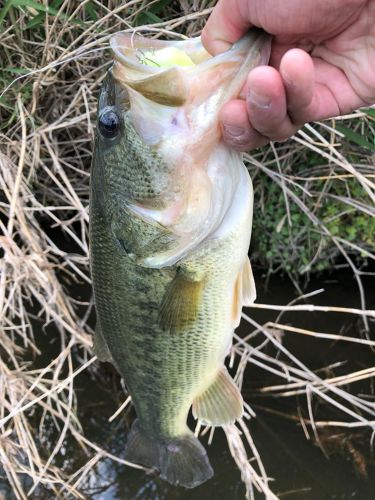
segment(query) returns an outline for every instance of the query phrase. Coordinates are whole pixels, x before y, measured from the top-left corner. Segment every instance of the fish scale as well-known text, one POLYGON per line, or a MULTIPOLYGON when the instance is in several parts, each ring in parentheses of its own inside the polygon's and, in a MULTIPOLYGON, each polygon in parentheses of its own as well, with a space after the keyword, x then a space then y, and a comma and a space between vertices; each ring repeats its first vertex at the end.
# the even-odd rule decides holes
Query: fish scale
MULTIPOLYGON (((224 356, 222 328, 227 312, 221 306, 226 300, 227 277, 225 271, 226 258, 222 263, 217 252, 213 257, 208 253, 207 271, 213 273, 202 300, 204 307, 199 316, 193 329, 173 334, 161 330, 158 323, 158 311, 167 286, 171 278, 169 272, 154 270, 145 273, 145 269, 136 267, 131 259, 127 258, 118 247, 103 220, 95 214, 95 208, 91 208, 92 239, 98 243, 92 249, 92 272, 94 281, 99 284, 95 289, 95 302, 102 330, 106 332, 106 341, 115 363, 121 371, 133 397, 138 416, 141 420, 144 412, 146 417, 142 426, 150 435, 161 434, 169 439, 186 431, 186 413, 179 419, 179 402, 187 400, 186 406, 190 407, 196 395, 202 393, 202 382, 207 376, 207 368, 210 364, 214 365, 216 371, 224 356), (159 409, 159 416, 154 416, 155 408, 159 409), (141 398, 137 398, 137 392, 141 392, 141 398), (148 294, 145 288, 145 281, 148 286, 148 294), (149 317, 145 326, 145 315, 149 317), (140 385, 142 375, 144 379, 140 385)), ((219 242, 224 259, 228 250, 223 242, 219 242)), ((231 237, 229 242, 234 248, 235 238, 231 237)), ((231 336, 231 330, 226 341, 228 346, 231 336)))

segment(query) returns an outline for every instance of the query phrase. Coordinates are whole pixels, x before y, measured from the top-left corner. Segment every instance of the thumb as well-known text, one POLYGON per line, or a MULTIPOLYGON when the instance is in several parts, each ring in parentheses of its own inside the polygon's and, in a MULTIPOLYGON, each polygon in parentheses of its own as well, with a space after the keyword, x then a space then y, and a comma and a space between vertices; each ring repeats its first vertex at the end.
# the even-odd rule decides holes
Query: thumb
POLYGON ((202 32, 201 39, 205 48, 213 55, 223 52, 229 49, 234 42, 247 32, 252 25, 249 19, 248 12, 248 1, 238 0, 219 0, 211 14, 202 32))

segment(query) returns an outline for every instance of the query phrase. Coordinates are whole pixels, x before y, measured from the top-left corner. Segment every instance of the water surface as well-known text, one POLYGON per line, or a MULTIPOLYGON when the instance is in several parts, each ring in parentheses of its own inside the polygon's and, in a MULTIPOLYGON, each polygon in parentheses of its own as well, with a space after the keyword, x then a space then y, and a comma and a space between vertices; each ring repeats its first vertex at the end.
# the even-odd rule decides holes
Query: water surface
MULTIPOLYGON (((277 398, 260 394, 259 387, 283 381, 251 364, 247 368, 243 392, 244 396, 256 413, 256 418, 251 419, 249 427, 268 474, 272 479, 272 489, 281 499, 300 500, 370 500, 375 497, 375 467, 370 445, 371 433, 367 430, 332 428, 322 430, 319 435, 325 450, 325 455, 313 439, 307 440, 301 426, 295 421, 298 417, 297 406, 307 417, 305 397, 294 398, 277 398)), ((202 438, 215 472, 214 478, 201 486, 190 491, 171 486, 159 479, 157 474, 148 474, 108 460, 103 460, 90 473, 81 491, 88 500, 188 500, 207 499, 238 500, 244 498, 245 491, 239 473, 228 450, 224 433, 218 428, 211 445, 207 446, 207 437, 202 438)), ((112 454, 123 457, 128 430, 135 416, 131 409, 111 423, 107 421, 124 399, 119 377, 111 365, 97 363, 95 373, 84 372, 76 378, 75 386, 78 398, 78 413, 87 437, 112 454)), ((312 369, 318 369, 335 362, 349 360, 345 366, 334 371, 338 375, 374 365, 374 354, 367 348, 347 343, 312 339, 294 334, 285 334, 283 344, 312 369)), ((340 314, 306 313, 289 313, 283 316, 282 321, 299 327, 327 333, 342 333, 353 336, 360 336, 361 323, 356 316, 340 314)), ((325 279, 319 278, 310 284, 309 290, 325 287, 325 292, 311 299, 314 304, 358 307, 358 294, 354 280, 346 273, 336 274, 325 279)), ((266 291, 262 285, 264 279, 260 274, 257 278, 258 290, 258 302, 284 304, 296 297, 295 291, 290 282, 279 277, 270 281, 266 291)), ((88 457, 73 439, 69 439, 55 461, 70 474, 87 462, 88 457)), ((58 350, 58 342, 50 340, 59 335, 49 326, 47 333, 38 335, 44 354, 37 359, 37 366, 45 366, 58 350)), ((316 399, 313 406, 317 418, 340 420, 344 416, 316 399)), ((248 309, 248 313, 260 323, 277 318, 277 312, 248 309)), ((370 281, 367 284, 368 309, 375 306, 375 290, 370 281)), ((370 393, 368 381, 351 386, 357 392, 370 393)), ((0 481, 0 498, 3 491, 5 499, 12 498, 10 491, 0 481)), ((58 438, 51 424, 49 431, 47 421, 46 434, 54 442, 58 438)), ((41 488, 33 498, 51 498, 49 493, 41 488)), ((249 326, 243 324, 240 328, 241 335, 249 334, 249 326)), ((271 346, 265 352, 277 355, 271 346)), ((256 493, 256 499, 263 499, 262 495, 256 493)), ((84 294, 90 294, 90 290, 84 290, 84 294)))

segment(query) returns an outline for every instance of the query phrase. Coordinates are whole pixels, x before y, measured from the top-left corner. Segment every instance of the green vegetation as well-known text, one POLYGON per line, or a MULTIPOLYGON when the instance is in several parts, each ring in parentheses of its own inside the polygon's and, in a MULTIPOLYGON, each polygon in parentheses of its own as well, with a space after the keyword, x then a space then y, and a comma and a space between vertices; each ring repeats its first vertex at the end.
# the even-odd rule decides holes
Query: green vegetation
MULTIPOLYGON (((347 252, 352 255, 354 249, 350 244, 351 242, 363 250, 355 253, 363 264, 368 253, 375 253, 375 218, 370 209, 372 201, 356 178, 338 171, 332 172, 326 167, 315 167, 316 158, 311 158, 311 164, 306 167, 297 166, 292 168, 293 174, 298 177, 300 171, 305 176, 309 175, 309 180, 302 182, 303 187, 308 190, 309 196, 302 196, 305 210, 291 200, 289 204, 289 217, 286 209, 285 200, 282 189, 263 173, 258 174, 255 189, 256 197, 262 195, 261 202, 256 203, 253 228, 253 251, 261 266, 272 272, 286 272, 298 281, 304 274, 316 271, 331 270, 341 255, 340 250, 334 243, 335 238, 347 243, 347 252), (325 170, 328 174, 324 175, 325 170)), ((359 171, 371 172, 372 166, 358 166, 359 171)), ((301 188, 291 188, 296 197, 301 197, 301 188)))
POLYGON ((373 185, 375 178, 374 156, 375 120, 372 108, 358 112, 355 118, 336 120, 322 124, 308 125, 297 135, 294 141, 278 145, 270 151, 262 151, 249 158, 249 169, 254 180, 255 200, 252 249, 254 258, 269 272, 286 272, 297 282, 306 279, 313 272, 333 269, 336 264, 352 258, 362 266, 375 255, 375 219, 373 185))

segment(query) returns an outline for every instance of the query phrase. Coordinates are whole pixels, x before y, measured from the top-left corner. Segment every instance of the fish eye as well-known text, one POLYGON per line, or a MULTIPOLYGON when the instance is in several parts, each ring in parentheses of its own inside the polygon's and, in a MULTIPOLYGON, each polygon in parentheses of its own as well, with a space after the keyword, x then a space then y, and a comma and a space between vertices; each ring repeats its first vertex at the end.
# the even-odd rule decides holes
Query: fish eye
POLYGON ((117 113, 113 108, 108 107, 103 110, 99 117, 99 121, 98 125, 101 135, 105 138, 111 139, 115 138, 118 134, 121 127, 121 123, 120 118, 117 113))

